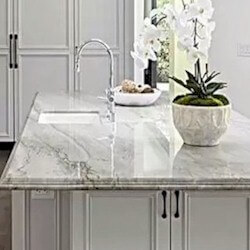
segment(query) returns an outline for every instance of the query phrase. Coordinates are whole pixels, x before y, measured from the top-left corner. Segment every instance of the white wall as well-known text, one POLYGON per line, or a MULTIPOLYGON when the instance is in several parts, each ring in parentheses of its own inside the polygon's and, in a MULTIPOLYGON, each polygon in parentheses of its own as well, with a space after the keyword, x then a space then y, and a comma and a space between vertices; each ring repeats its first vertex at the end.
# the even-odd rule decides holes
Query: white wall
POLYGON ((219 78, 228 82, 229 86, 228 87, 227 92, 232 101, 234 109, 247 116, 250 118, 250 57, 243 57, 237 56, 237 44, 241 44, 250 45, 250 0, 214 0, 213 2, 215 9, 214 18, 217 24, 216 29, 213 35, 212 47, 210 53, 210 68, 221 72, 222 74, 219 78))

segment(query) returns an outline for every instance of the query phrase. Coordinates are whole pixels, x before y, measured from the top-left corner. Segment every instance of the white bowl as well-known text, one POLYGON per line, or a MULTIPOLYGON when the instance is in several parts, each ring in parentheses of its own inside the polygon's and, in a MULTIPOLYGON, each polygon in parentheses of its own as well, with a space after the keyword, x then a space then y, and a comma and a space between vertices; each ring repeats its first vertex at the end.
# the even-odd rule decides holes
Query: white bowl
POLYGON ((120 86, 119 86, 114 89, 115 93, 115 103, 119 105, 128 106, 146 106, 151 105, 157 101, 161 94, 161 91, 157 89, 154 89, 154 93, 126 93, 120 92, 121 88, 120 86))

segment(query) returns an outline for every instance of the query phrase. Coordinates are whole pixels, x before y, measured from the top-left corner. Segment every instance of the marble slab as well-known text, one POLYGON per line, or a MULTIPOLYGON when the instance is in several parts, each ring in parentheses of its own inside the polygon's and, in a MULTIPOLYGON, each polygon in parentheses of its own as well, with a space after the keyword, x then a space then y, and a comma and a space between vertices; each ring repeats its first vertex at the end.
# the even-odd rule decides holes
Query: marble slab
POLYGON ((39 115, 43 112, 90 111, 97 111, 104 115, 107 103, 94 97, 85 96, 80 93, 70 94, 63 93, 51 94, 41 94, 37 95, 21 136, 11 155, 0 180, 0 187, 11 189, 61 189, 66 190, 111 189, 177 189, 250 189, 250 120, 235 112, 233 114, 230 128, 219 146, 209 148, 195 147, 184 145, 172 123, 171 108, 168 97, 165 92, 155 105, 148 107, 116 107, 116 120, 114 124, 109 123, 99 124, 76 124, 72 123, 62 124, 38 124, 39 115))

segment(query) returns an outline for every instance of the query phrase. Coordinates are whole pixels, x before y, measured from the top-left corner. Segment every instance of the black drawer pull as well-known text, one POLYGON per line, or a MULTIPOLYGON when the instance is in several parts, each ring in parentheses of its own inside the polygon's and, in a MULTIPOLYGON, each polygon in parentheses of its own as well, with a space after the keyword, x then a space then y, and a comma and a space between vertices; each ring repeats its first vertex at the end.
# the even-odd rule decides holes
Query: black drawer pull
POLYGON ((162 191, 163 205, 163 209, 162 218, 165 219, 167 218, 166 208, 166 204, 167 192, 166 191, 162 191))
POLYGON ((18 68, 17 57, 17 44, 18 36, 16 33, 14 36, 14 68, 18 69, 16 68, 18 68))
POLYGON ((175 218, 179 218, 180 217, 179 210, 179 191, 175 191, 176 201, 176 211, 174 215, 175 218))
POLYGON ((12 62, 13 56, 12 51, 13 47, 12 49, 13 36, 11 33, 9 36, 9 59, 10 57, 9 62, 10 62, 9 65, 10 69, 14 68, 13 67, 13 60, 12 62))

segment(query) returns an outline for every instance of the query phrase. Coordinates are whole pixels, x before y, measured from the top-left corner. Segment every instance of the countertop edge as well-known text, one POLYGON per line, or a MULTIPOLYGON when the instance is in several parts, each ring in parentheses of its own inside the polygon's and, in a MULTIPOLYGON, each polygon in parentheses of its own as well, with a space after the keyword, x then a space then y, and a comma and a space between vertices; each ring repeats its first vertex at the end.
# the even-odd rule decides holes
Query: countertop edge
POLYGON ((226 183, 210 184, 202 183, 196 184, 188 183, 182 184, 178 183, 164 184, 153 184, 145 185, 147 184, 139 185, 117 185, 119 184, 113 185, 86 185, 82 184, 74 185, 51 185, 46 184, 42 185, 30 184, 31 185, 11 184, 0 184, 0 189, 5 190, 49 190, 56 191, 65 190, 72 191, 81 190, 85 191, 92 190, 120 191, 133 190, 186 190, 219 190, 223 191, 230 190, 250 190, 250 182, 246 183, 229 183, 231 184, 226 183))

